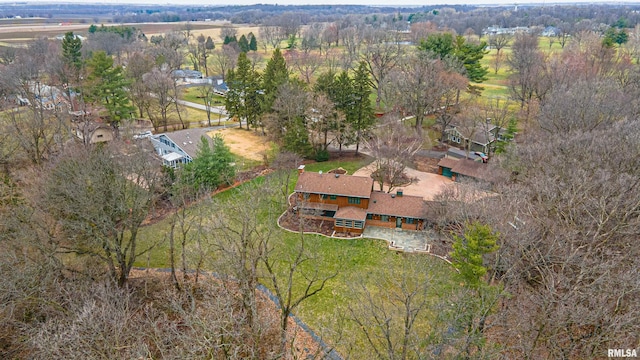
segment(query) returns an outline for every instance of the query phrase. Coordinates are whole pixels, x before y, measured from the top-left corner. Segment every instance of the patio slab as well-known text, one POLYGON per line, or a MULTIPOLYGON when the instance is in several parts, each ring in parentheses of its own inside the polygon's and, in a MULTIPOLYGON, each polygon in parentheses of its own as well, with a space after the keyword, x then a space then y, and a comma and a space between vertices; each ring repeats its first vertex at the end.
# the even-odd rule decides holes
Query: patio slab
POLYGON ((362 237, 367 238, 379 239, 387 241, 391 250, 410 252, 430 252, 430 242, 437 237, 434 232, 430 230, 414 231, 408 231, 404 230, 371 226, 367 226, 364 230, 362 237))

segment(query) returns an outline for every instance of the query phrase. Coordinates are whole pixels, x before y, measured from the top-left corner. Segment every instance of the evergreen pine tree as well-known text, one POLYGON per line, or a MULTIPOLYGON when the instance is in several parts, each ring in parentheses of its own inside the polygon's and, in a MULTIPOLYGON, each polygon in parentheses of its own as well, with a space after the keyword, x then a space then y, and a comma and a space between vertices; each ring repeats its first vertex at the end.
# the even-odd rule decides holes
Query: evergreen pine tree
POLYGON ((71 67, 76 71, 79 71, 82 66, 82 53, 81 55, 82 42, 80 38, 76 36, 73 32, 67 32, 64 37, 62 41, 62 54, 65 64, 71 67))
POLYGON ((196 192, 203 189, 208 190, 213 190, 223 184, 229 184, 233 183, 235 175, 235 169, 233 165, 234 158, 228 147, 224 143, 222 137, 218 134, 213 138, 212 145, 207 137, 203 136, 197 150, 197 155, 190 164, 185 165, 185 179, 189 185, 191 185, 196 192))
POLYGON ((470 81, 478 83, 485 81, 488 72, 488 68, 482 66, 480 62, 486 53, 487 43, 483 41, 478 44, 474 44, 467 42, 463 36, 458 36, 454 37, 451 33, 431 34, 427 39, 420 42, 418 49, 424 51, 429 52, 441 59, 448 57, 456 59, 465 69, 465 74, 470 81))
POLYGON ((250 33, 249 34, 249 50, 252 51, 257 51, 258 47, 257 42, 257 40, 254 34, 252 32, 250 33))
POLYGON ((259 88, 260 84, 260 76, 253 68, 250 61, 247 57, 246 53, 241 52, 238 57, 238 61, 235 71, 230 71, 227 82, 229 89, 225 98, 225 105, 229 115, 238 117, 239 121, 247 121, 247 127, 251 126, 255 127, 262 126, 258 122, 261 112, 261 99, 262 93, 259 88))
POLYGON ((319 75, 314 86, 314 91, 325 95, 335 104, 337 104, 337 93, 338 93, 336 77, 335 73, 329 71, 323 73, 319 75))
POLYGON ((131 83, 124 75, 124 69, 120 66, 114 66, 114 62, 112 57, 106 55, 105 51, 99 51, 94 53, 92 57, 87 62, 89 73, 87 79, 88 85, 87 98, 102 105, 106 110, 110 124, 115 128, 119 125, 122 119, 129 117, 129 114, 135 110, 130 101, 127 90, 131 83))
POLYGON ((488 270, 484 265, 484 255, 498 250, 497 240, 499 235, 492 230, 490 226, 475 222, 466 226, 462 237, 454 236, 453 250, 450 254, 452 261, 454 267, 459 270, 462 278, 469 286, 477 287, 481 284, 481 280, 488 270))
POLYGON ((241 51, 245 53, 246 53, 250 50, 249 45, 249 43, 245 35, 242 35, 239 40, 238 43, 238 45, 241 51))
POLYGON ((211 50, 215 49, 215 44, 211 37, 212 36, 208 36, 205 42, 205 49, 210 51, 211 50))
POLYGON ((373 126, 375 121, 375 117, 373 107, 371 103, 370 96, 372 91, 370 82, 369 73, 365 62, 361 61, 354 74, 352 91, 353 107, 351 117, 346 116, 356 134, 356 154, 358 154, 360 142, 362 141, 362 135, 373 126))
POLYGON ((263 76, 262 86, 263 94, 261 106, 263 113, 271 112, 274 103, 277 96, 278 87, 287 82, 289 78, 289 74, 285 60, 281 53, 280 49, 276 48, 271 58, 267 63, 263 76))
POLYGON ((302 118, 296 117, 293 121, 289 122, 283 138, 283 148, 287 151, 299 154, 301 156, 308 157, 312 154, 313 150, 309 140, 309 133, 302 118))

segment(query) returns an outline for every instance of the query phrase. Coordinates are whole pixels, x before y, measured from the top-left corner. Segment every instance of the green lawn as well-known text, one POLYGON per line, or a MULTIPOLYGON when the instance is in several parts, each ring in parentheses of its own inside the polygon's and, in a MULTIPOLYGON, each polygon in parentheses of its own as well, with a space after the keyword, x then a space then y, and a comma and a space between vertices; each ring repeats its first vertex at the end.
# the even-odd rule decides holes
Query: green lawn
MULTIPOLYGON (((183 119, 191 125, 188 125, 192 128, 196 128, 206 126, 204 122, 207 122, 207 116, 206 111, 189 107, 184 106, 183 108, 187 111, 183 115, 183 119)), ((214 126, 218 125, 219 114, 211 113, 211 125, 214 126)), ((234 121, 222 121, 219 125, 229 125, 234 124, 234 121)), ((173 123, 178 123, 177 116, 174 116, 173 123)))
MULTIPOLYGON (((183 90, 182 96, 182 100, 199 104, 205 105, 204 99, 202 97, 199 87, 190 87, 183 90)), ((220 96, 221 95, 214 94, 212 98, 212 106, 224 106, 224 97, 220 96)))
MULTIPOLYGON (((322 329, 334 325, 331 319, 337 313, 347 316, 352 294, 350 287, 355 283, 370 282, 374 289, 376 278, 370 274, 387 270, 391 273, 400 273, 406 262, 429 261, 433 266, 438 278, 445 284, 450 284, 454 272, 449 266, 440 260, 426 255, 408 255, 389 251, 385 241, 366 239, 334 239, 316 235, 305 235, 305 248, 318 259, 316 265, 323 274, 338 273, 322 292, 303 303, 295 313, 316 332, 323 333, 322 329)), ((169 220, 165 219, 156 224, 144 227, 139 231, 140 244, 159 243, 149 254, 138 259, 135 266, 168 267, 168 241, 161 241, 167 237, 170 225, 169 220)), ((272 240, 284 259, 289 258, 294 254, 299 240, 299 234, 277 229, 272 240)), ((341 166, 351 173, 371 161, 368 157, 353 161, 338 160, 306 165, 306 171, 327 171, 341 166)), ((363 346, 365 341, 351 323, 347 322, 343 325, 351 335, 351 342, 363 346)), ((238 189, 232 189, 214 196, 219 201, 234 200, 243 193, 238 189)), ((208 214, 213 210, 209 202, 204 201, 192 206, 191 211, 208 214)), ((262 183, 265 178, 258 178, 243 186, 262 183)), ((297 172, 293 171, 289 189, 297 180, 297 172)), ((424 317, 419 327, 428 327, 424 317)), ((419 277, 419 273, 412 274, 406 273, 408 277, 419 277)), ((331 343, 337 340, 328 335, 327 340, 331 343)), ((310 265, 305 269, 311 271, 314 267, 310 265)), ((300 291, 301 282, 295 290, 300 291)), ((251 200, 243 199, 249 205, 251 200)), ((212 252, 211 257, 217 256, 212 252)))

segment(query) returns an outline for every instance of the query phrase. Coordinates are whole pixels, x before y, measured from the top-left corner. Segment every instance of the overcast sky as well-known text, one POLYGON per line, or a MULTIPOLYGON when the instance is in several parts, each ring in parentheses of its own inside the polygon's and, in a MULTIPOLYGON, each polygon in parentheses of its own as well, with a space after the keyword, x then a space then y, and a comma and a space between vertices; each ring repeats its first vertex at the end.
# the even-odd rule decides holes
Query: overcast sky
MULTIPOLYGON (((153 4, 157 5, 168 4, 182 4, 186 5, 190 4, 209 5, 213 6, 220 5, 250 5, 258 3, 265 4, 294 5, 307 5, 311 4, 315 5, 324 4, 336 5, 345 4, 351 4, 381 6, 416 6, 446 4, 462 4, 475 5, 498 4, 523 4, 532 3, 550 5, 560 3, 576 3, 576 0, 532 1, 492 0, 212 0, 124 0, 109 0, 102 3, 115 4, 144 4, 149 5, 153 4)), ((640 4, 640 0, 630 1, 618 1, 598 0, 596 1, 590 0, 578 2, 581 3, 607 3, 614 4, 627 3, 640 4)), ((96 1, 75 0, 59 1, 63 3, 100 3, 96 1)), ((0 0, 0 3, 15 3, 15 0, 0 0)), ((21 2, 44 2, 41 0, 22 0, 21 2)))

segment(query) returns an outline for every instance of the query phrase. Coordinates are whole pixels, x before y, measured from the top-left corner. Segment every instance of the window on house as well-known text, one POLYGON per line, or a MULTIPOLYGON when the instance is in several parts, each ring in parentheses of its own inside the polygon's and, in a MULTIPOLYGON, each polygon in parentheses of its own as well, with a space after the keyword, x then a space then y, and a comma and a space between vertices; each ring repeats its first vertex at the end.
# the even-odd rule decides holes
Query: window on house
POLYGON ((339 226, 344 227, 345 225, 345 220, 343 219, 336 219, 335 222, 335 226, 339 226))
POLYGON ((329 195, 325 194, 322 194, 321 197, 324 201, 325 200, 329 198, 329 195))
POLYGON ((367 214, 367 217, 365 217, 369 220, 372 220, 373 219, 373 215, 371 214, 367 214))
POLYGON ((406 223, 409 224, 414 224, 415 219, 411 218, 406 218, 406 223))
POLYGON ((303 196, 304 200, 309 200, 310 194, 308 193, 303 193, 303 196))
POLYGON ((362 221, 354 221, 354 225, 353 227, 357 229, 363 229, 364 225, 364 222, 362 221))
POLYGON ((389 220, 389 216, 385 215, 382 215, 381 217, 381 221, 386 222, 390 221, 389 220))
POLYGON ((330 200, 336 200, 337 198, 337 196, 335 195, 330 195, 330 200))
POLYGON ((348 203, 351 204, 360 204, 360 198, 354 197, 349 197, 348 199, 348 203))
POLYGON ((345 220, 345 227, 352 228, 353 226, 353 220, 345 220))

